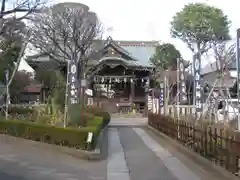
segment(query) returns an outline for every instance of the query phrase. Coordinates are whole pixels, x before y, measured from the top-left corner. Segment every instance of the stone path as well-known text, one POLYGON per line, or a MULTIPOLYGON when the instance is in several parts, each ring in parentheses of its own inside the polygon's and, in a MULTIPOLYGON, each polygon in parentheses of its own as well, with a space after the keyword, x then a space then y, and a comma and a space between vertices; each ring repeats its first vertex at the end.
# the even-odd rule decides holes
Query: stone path
POLYGON ((215 178, 209 175, 205 172, 199 173, 201 169, 197 164, 193 171, 193 164, 188 164, 177 157, 169 151, 167 146, 157 141, 154 136, 143 128, 146 124, 142 123, 142 127, 138 127, 138 121, 136 121, 121 126, 127 121, 119 119, 115 120, 115 124, 109 127, 107 149, 108 158, 105 160, 94 162, 85 161, 63 154, 47 150, 37 148, 26 143, 25 144, 17 141, 13 142, 6 139, 0 139, 0 180, 85 180, 202 180, 223 180, 220 178, 215 178), (121 122, 120 126, 118 126, 117 122, 121 122), (126 127, 130 124, 132 127, 126 127))
POLYGON ((28 144, 25 144, 21 142, 9 140, 10 139, 0 138, 0 180, 58 180, 106 180, 106 161, 97 162, 93 162, 93 163, 75 158, 71 156, 47 150, 37 148, 28 144))
POLYGON ((139 117, 141 118, 125 117, 120 117, 122 116, 114 118, 113 118, 110 123, 109 126, 112 127, 137 127, 135 126, 140 127, 147 126, 148 119, 147 118, 139 117))
POLYGON ((163 163, 156 155, 156 154, 147 147, 143 142, 141 138, 139 138, 138 134, 131 128, 121 128, 123 129, 119 129, 119 133, 122 145, 124 147, 125 157, 130 173, 130 176, 131 180, 177 180, 163 163))
POLYGON ((107 174, 108 180, 112 180, 117 179, 128 180, 202 180, 198 176, 193 173, 182 163, 170 153, 148 135, 143 129, 139 128, 111 128, 109 131, 109 154, 110 154, 108 162, 107 170, 107 174))

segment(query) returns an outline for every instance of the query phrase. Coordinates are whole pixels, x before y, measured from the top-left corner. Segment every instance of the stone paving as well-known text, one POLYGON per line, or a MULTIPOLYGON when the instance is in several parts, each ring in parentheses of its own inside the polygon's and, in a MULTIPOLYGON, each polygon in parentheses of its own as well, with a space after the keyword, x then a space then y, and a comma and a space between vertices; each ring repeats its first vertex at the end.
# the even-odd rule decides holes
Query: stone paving
POLYGON ((111 127, 115 126, 113 127, 137 127, 135 126, 140 127, 147 126, 147 122, 148 122, 147 118, 139 117, 141 118, 127 117, 120 117, 122 116, 114 118, 113 118, 110 123, 109 126, 111 127))
POLYGON ((147 147, 143 142, 141 138, 139 138, 138 134, 134 132, 132 128, 122 128, 120 129, 119 130, 119 134, 121 141, 123 148, 124 146, 125 158, 130 172, 130 176, 131 180, 177 180, 164 164, 156 155, 156 154, 147 147))
POLYGON ((93 162, 93 163, 75 158, 71 156, 55 152, 37 148, 33 146, 21 143, 17 141, 13 142, 6 139, 0 138, 0 180, 64 180, 106 180, 106 166, 107 162, 105 160, 98 162, 93 162))
POLYGON ((24 144, 17 141, 13 142, 6 139, 0 139, 0 180, 83 180, 202 180, 215 180, 211 177, 206 179, 199 176, 191 170, 191 168, 183 163, 158 142, 148 133, 142 127, 138 127, 139 123, 144 127, 146 124, 144 119, 132 122, 127 124, 125 119, 119 119, 113 120, 115 124, 109 127, 107 146, 106 151, 108 159, 95 162, 86 161, 75 158, 71 156, 52 151, 37 148, 26 143, 24 144), (118 122, 120 122, 120 126, 118 127, 118 122))

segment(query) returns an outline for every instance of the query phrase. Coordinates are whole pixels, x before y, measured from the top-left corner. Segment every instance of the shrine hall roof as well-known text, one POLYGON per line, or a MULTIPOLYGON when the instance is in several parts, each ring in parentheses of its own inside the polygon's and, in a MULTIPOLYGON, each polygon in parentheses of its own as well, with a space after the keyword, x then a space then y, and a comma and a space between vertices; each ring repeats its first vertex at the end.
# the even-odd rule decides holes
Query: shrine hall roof
MULTIPOLYGON (((110 37, 106 40, 96 40, 93 42, 93 46, 94 52, 90 54, 88 63, 92 65, 94 65, 98 64, 100 59, 103 58, 101 50, 103 50, 106 45, 108 42, 118 50, 120 52, 126 55, 130 60, 127 64, 131 66, 153 67, 150 62, 150 57, 154 54, 158 41, 134 41, 114 40, 110 37)), ((31 63, 32 62, 42 62, 46 63, 50 60, 47 56, 47 55, 42 54, 39 57, 37 53, 36 55, 30 56, 27 58, 27 62, 31 63)), ((63 62, 63 60, 59 59, 59 62, 63 62)))
POLYGON ((155 50, 155 48, 158 43, 157 41, 115 41, 119 46, 123 48, 128 52, 140 62, 145 65, 150 65, 150 59, 153 54, 154 54, 155 50))
MULTIPOLYGON (((135 63, 136 65, 149 66, 151 67, 150 59, 152 55, 153 55, 155 51, 155 47, 157 46, 158 42, 156 41, 126 41, 112 40, 112 38, 110 37, 106 40, 98 40, 94 42, 94 48, 97 50, 104 49, 104 47, 108 41, 113 45, 119 50, 127 55, 131 57, 131 59, 136 61, 135 63)), ((91 59, 101 59, 101 54, 97 55, 97 53, 95 56, 90 58, 91 59)))

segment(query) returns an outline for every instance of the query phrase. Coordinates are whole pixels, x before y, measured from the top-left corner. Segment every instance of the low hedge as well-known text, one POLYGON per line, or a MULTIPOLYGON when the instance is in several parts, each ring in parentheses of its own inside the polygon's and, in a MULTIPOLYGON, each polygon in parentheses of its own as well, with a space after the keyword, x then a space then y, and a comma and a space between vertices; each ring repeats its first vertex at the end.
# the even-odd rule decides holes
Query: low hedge
POLYGON ((13 136, 47 143, 70 147, 72 148, 83 149, 89 148, 92 149, 94 148, 99 134, 100 133, 103 122, 102 118, 98 117, 95 117, 91 125, 91 126, 86 127, 78 129, 79 128, 65 128, 45 125, 34 123, 15 120, 0 120, 0 134, 5 134, 13 136), (93 138, 92 142, 89 147, 86 141, 89 132, 93 132, 93 138))
POLYGON ((73 104, 68 107, 68 112, 69 120, 68 125, 71 126, 88 126, 88 122, 92 121, 94 118, 94 114, 90 113, 88 113, 84 108, 82 111, 82 104, 73 104))
POLYGON ((103 128, 110 122, 111 118, 110 114, 109 113, 105 111, 101 108, 94 106, 88 106, 86 110, 87 113, 90 113, 94 115, 94 116, 98 116, 103 118, 103 125, 102 129, 103 128))
POLYGON ((35 112, 34 108, 24 107, 19 107, 15 106, 17 107, 12 107, 10 106, 8 110, 8 113, 11 114, 30 114, 35 112))
MULTIPOLYGON (((9 114, 12 115, 26 115, 33 114, 35 111, 35 109, 30 107, 14 106, 9 106, 8 111, 9 114)), ((1 114, 4 115, 5 113, 5 111, 1 110, 1 114)))

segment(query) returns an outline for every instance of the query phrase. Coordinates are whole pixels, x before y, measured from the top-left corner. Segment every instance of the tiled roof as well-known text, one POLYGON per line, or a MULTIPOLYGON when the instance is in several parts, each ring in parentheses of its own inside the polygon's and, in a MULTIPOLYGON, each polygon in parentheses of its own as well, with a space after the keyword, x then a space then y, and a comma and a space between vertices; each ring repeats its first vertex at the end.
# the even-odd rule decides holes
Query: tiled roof
POLYGON ((145 46, 143 47, 150 46, 156 46, 158 43, 158 41, 127 41, 115 40, 115 41, 118 45, 123 47, 126 46, 145 46))
MULTIPOLYGON (((132 57, 132 59, 138 61, 137 63, 143 65, 143 66, 147 66, 151 65, 149 60, 152 55, 154 54, 155 50, 155 48, 158 43, 157 41, 124 41, 112 40, 113 44, 120 49, 119 50, 121 51, 132 57)), ((93 49, 96 51, 88 58, 91 60, 98 60, 100 59, 102 55, 100 51, 104 48, 104 46, 107 41, 105 40, 95 40, 93 43, 93 49)), ((46 63, 46 61, 49 61, 49 58, 41 56, 42 57, 38 57, 38 55, 34 55, 36 56, 29 56, 27 60, 29 62, 33 61, 37 61, 46 63)))
MULTIPOLYGON (((137 61, 128 61, 122 58, 112 57, 105 57, 101 59, 98 61, 98 64, 100 64, 100 63, 109 61, 109 62, 113 61, 111 62, 116 61, 120 61, 125 65, 129 67, 145 67, 145 64, 144 66, 141 62, 137 61)), ((151 67, 153 66, 149 65, 146 67, 151 67)))
POLYGON ((115 41, 118 45, 122 47, 134 57, 143 65, 150 65, 150 59, 154 53, 155 52, 155 48, 158 43, 157 41, 115 41))
MULTIPOLYGON (((150 57, 154 54, 155 50, 155 48, 158 43, 157 41, 126 41, 112 40, 112 43, 122 49, 118 49, 120 50, 127 54, 132 56, 132 58, 136 60, 140 64, 146 66, 146 65, 149 66, 150 64, 150 60, 149 62, 150 57)), ((98 50, 103 49, 104 47, 104 42, 106 42, 106 40, 101 41, 99 40, 98 40, 94 42, 94 48, 98 50)), ((101 54, 97 53, 91 58, 95 60, 96 60, 101 58, 101 54)))

